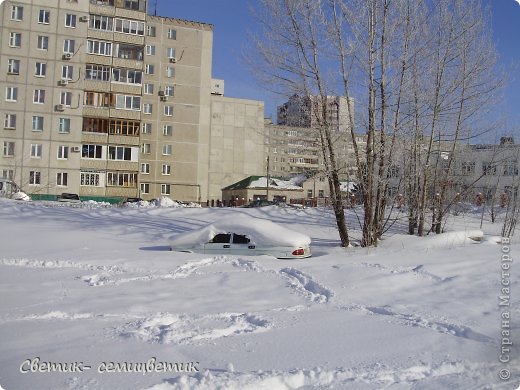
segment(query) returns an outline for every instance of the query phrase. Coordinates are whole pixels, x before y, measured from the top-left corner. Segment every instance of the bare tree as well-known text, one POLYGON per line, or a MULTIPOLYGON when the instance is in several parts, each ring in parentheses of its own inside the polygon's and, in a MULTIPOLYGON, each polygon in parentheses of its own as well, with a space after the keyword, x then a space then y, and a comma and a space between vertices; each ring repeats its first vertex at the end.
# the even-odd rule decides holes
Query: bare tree
POLYGON ((473 133, 474 119, 483 106, 489 106, 490 98, 499 84, 493 74, 495 54, 489 35, 490 30, 479 2, 465 0, 262 0, 263 8, 259 14, 265 33, 257 42, 256 52, 261 58, 258 69, 267 81, 283 90, 317 96, 311 111, 315 118, 338 227, 343 246, 349 243, 339 188, 338 167, 326 111, 326 101, 329 94, 346 96, 350 106, 352 96, 356 96, 356 104, 364 106, 354 126, 353 107, 349 107, 351 144, 363 203, 362 246, 376 246, 388 222, 389 179, 397 150, 405 154, 405 190, 409 206, 409 232, 424 235, 427 231, 426 220, 432 193, 439 193, 432 226, 437 232, 446 213, 445 204, 449 204, 449 180, 454 168, 453 156, 458 142, 470 139, 473 133), (448 164, 440 170, 439 147, 448 142, 448 164), (356 132, 365 132, 366 144, 358 144, 356 132))

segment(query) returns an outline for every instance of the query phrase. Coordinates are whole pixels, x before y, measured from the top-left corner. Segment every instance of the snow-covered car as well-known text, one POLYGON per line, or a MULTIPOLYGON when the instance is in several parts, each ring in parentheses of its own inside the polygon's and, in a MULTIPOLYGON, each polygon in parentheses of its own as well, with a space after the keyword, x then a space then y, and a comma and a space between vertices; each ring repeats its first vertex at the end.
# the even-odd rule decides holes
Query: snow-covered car
POLYGON ((306 258, 311 256, 311 239, 306 235, 286 228, 269 221, 245 215, 237 214, 230 217, 216 222, 201 229, 175 235, 170 242, 170 250, 175 251, 210 254, 233 255, 269 255, 277 258, 288 259, 306 258))
POLYGON ((9 179, 5 178, 0 178, 0 197, 14 199, 14 200, 29 201, 31 200, 30 196, 23 192, 15 182, 9 179))

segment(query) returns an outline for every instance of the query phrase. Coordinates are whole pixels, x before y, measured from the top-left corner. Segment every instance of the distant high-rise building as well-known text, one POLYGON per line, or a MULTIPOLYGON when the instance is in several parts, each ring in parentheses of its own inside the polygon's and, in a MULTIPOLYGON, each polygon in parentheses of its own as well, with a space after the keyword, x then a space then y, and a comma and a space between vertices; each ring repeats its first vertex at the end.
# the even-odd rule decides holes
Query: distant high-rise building
MULTIPOLYGON (((350 127, 349 105, 346 97, 340 96, 327 96, 323 104, 321 96, 304 96, 292 95, 288 101, 277 108, 277 125, 311 128, 315 128, 319 125, 324 123, 323 112, 322 114, 323 106, 325 103, 326 117, 326 122, 330 129, 334 131, 346 132, 350 127)), ((349 102, 352 109, 354 105, 352 97, 349 102)))

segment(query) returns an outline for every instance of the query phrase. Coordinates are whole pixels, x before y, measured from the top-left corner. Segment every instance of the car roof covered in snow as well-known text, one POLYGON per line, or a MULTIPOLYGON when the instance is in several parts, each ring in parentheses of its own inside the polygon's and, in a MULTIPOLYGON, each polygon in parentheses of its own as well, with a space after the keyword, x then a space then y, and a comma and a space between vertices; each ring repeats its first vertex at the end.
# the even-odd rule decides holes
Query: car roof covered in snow
POLYGON ((306 235, 281 226, 277 224, 267 220, 257 218, 243 214, 237 213, 200 229, 178 234, 171 238, 170 243, 173 247, 177 246, 182 247, 198 247, 210 241, 216 234, 223 233, 231 233, 244 234, 248 236, 254 244, 262 246, 294 246, 309 245, 312 239, 306 235))

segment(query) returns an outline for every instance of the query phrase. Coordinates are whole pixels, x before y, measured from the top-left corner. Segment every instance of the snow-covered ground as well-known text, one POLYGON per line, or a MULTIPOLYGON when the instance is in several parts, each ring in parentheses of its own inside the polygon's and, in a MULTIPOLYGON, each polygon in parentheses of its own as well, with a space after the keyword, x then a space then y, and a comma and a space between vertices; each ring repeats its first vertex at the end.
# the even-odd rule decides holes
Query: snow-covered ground
MULTIPOLYGON (((504 245, 497 244, 500 225, 485 223, 480 244, 466 237, 478 235, 479 215, 471 213, 451 218, 450 233, 424 238, 406 236, 404 227, 396 223, 378 248, 340 248, 332 213, 323 209, 299 209, 271 207, 256 209, 157 208, 57 207, 47 203, 0 200, 0 388, 11 389, 364 389, 516 389, 520 381, 520 319, 518 266, 513 263, 509 277, 502 275, 504 245), (298 260, 279 260, 267 256, 251 257, 216 256, 171 252, 166 245, 174 234, 199 228, 237 213, 267 219, 312 237, 313 258, 298 260), (499 306, 503 278, 510 282, 511 306, 499 306), (506 354, 502 351, 504 329, 515 343, 506 354), (501 313, 508 312, 512 320, 505 330, 501 313), (509 370, 511 378, 503 382, 499 377, 509 370), (511 357, 508 363, 499 362, 500 355, 511 357)), ((357 225, 357 215, 347 212, 350 226, 357 225)), ((354 239, 360 239, 359 229, 350 230, 354 239)), ((510 255, 515 258, 519 247, 512 245, 510 255)))

